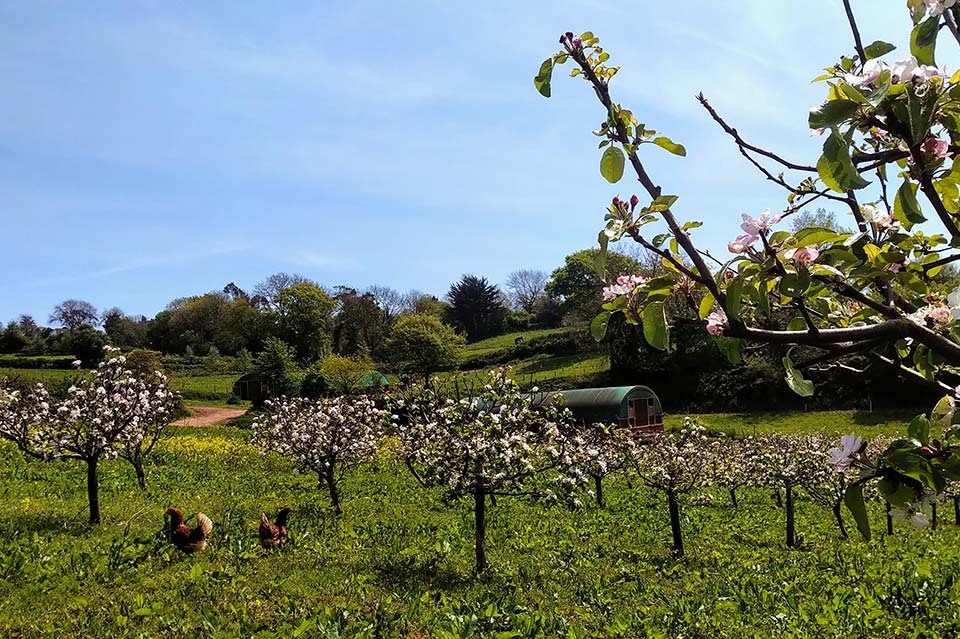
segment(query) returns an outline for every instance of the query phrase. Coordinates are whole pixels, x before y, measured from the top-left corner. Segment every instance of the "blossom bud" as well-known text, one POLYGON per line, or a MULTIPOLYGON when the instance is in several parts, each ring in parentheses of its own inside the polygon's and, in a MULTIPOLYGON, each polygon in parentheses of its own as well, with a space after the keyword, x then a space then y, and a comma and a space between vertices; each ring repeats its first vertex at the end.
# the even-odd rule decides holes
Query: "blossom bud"
POLYGON ((631 209, 635 209, 639 202, 639 197, 635 194, 633 195, 632 195, 630 199, 631 209))
POLYGON ((582 46, 582 42, 580 38, 577 38, 572 41, 573 48, 581 48, 582 46))

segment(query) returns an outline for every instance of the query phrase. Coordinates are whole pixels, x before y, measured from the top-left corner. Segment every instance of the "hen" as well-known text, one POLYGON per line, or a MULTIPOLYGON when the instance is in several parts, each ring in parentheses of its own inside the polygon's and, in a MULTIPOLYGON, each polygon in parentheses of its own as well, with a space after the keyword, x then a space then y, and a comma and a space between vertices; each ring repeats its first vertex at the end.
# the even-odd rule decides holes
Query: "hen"
POLYGON ((197 513, 197 525, 193 529, 184 524, 182 511, 176 508, 168 508, 164 516, 169 517, 168 530, 169 539, 176 548, 188 554, 205 550, 208 537, 212 530, 213 525, 211 520, 203 513, 197 513))
POLYGON ((262 513, 259 531, 260 542, 264 549, 268 549, 283 546, 287 539, 287 521, 288 515, 293 511, 289 508, 284 508, 278 514, 275 521, 275 524, 271 524, 266 514, 262 513))

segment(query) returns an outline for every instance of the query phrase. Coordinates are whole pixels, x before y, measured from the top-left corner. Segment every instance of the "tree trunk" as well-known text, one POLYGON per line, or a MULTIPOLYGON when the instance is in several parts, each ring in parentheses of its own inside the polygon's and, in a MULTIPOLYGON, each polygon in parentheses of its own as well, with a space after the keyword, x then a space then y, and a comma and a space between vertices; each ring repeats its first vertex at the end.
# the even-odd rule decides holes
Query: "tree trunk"
POLYGON ((835 501, 832 510, 838 524, 843 539, 848 539, 848 535, 842 517, 842 498, 835 501))
POLYGON ((337 482, 334 473, 331 471, 325 474, 325 480, 328 487, 332 505, 334 510, 334 514, 338 516, 342 514, 342 510, 337 482))
POLYGON ((777 504, 777 507, 781 508, 783 507, 783 503, 779 488, 780 487, 777 487, 773 495, 774 498, 777 504))
POLYGON ((89 525, 99 525, 101 521, 99 498, 98 473, 97 467, 98 463, 98 458, 87 459, 87 488, 89 508, 89 525))
POLYGON ((932 505, 932 522, 931 529, 936 530, 938 525, 937 516, 937 504, 934 502, 932 505))
POLYGON ((955 525, 960 526, 960 496, 954 496, 953 498, 955 521, 955 525))
POLYGON ((485 550, 485 514, 486 494, 482 485, 474 488, 475 520, 475 560, 476 564, 475 568, 477 573, 481 573, 487 570, 488 566, 485 550))
POLYGON ((672 492, 667 492, 673 541, 673 553, 674 557, 683 557, 684 551, 679 510, 679 504, 676 497, 672 492))
POLYGON ((490 493, 490 504, 493 508, 497 506, 497 499, 495 494, 494 493, 490 493))
POLYGON ((794 547, 796 542, 795 535, 794 500, 793 489, 792 485, 787 484, 785 488, 786 506, 786 543, 788 547, 794 547))
POLYGON ((887 530, 887 535, 891 537, 894 533, 893 526, 893 519, 891 515, 891 506, 889 502, 885 501, 885 505, 887 530))
POLYGON ((730 496, 733 507, 736 508, 738 507, 738 502, 737 498, 736 489, 734 488, 730 488, 729 491, 730 496))
POLYGON ((598 474, 593 476, 594 480, 595 488, 595 493, 598 506, 602 509, 605 508, 605 505, 603 493, 602 477, 598 474))
POLYGON ((130 461, 134 468, 136 473, 138 484, 141 490, 146 490, 147 485, 142 456, 137 456, 130 460, 130 461))

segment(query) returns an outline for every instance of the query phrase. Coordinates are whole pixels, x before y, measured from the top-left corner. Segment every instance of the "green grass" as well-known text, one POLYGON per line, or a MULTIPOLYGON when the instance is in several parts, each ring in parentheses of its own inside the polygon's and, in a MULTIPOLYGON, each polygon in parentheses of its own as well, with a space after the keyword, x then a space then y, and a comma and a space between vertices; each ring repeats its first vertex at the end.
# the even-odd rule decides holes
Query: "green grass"
MULTIPOLYGON (((880 435, 901 436, 906 432, 906 426, 915 415, 908 412, 872 411, 823 411, 821 412, 792 413, 712 414, 699 415, 702 421, 709 429, 744 436, 777 432, 792 434, 820 433, 840 436, 854 431, 864 437, 872 437, 880 435)), ((666 415, 665 424, 666 428, 679 427, 683 419, 683 415, 666 415)))
POLYGON ((227 374, 223 375, 171 376, 169 380, 171 388, 181 394, 187 403, 200 403, 208 405, 214 405, 225 404, 232 393, 233 384, 240 376, 236 374, 227 374))
MULTIPOLYGON (((28 461, 9 444, 0 450, 0 636, 23 637, 289 637, 299 630, 304 637, 663 637, 714 638, 779 637, 956 637, 960 631, 957 576, 960 572, 960 530, 950 521, 935 531, 898 526, 897 535, 868 542, 840 540, 829 513, 801 494, 796 505, 800 547, 787 550, 783 541, 784 514, 763 490, 744 490, 736 510, 722 492, 702 491, 682 504, 688 557, 679 561, 670 558, 666 503, 653 492, 618 481, 608 481, 606 510, 588 504, 573 510, 503 498, 489 510, 488 547, 493 570, 480 578, 472 574, 472 521, 467 503, 443 504, 441 491, 421 489, 403 468, 388 459, 348 474, 344 485, 345 515, 335 518, 313 475, 294 474, 288 461, 257 454, 246 442, 247 432, 229 428, 178 429, 162 444, 148 467, 149 491, 137 490, 130 465, 116 460, 102 464, 101 490, 105 524, 92 530, 85 525, 84 469, 80 464, 28 461), (207 552, 187 557, 169 547, 159 534, 163 511, 169 504, 210 515, 215 527, 207 552), (260 510, 272 512, 287 504, 294 508, 289 546, 278 552, 264 553, 255 542, 260 510)), ((821 413, 758 418, 758 432, 783 427, 797 432, 814 428, 821 413)), ((857 414, 830 414, 839 433, 862 418, 857 414)), ((749 416, 706 416, 736 427, 752 426, 749 416)), ((871 416, 865 426, 886 428, 893 418, 871 416)), ((882 529, 882 509, 870 504, 875 529, 882 529)))
POLYGON ((33 383, 42 382, 47 384, 54 383, 59 383, 65 380, 84 374, 82 371, 49 369, 31 369, 9 368, 0 368, 0 377, 18 378, 33 383))
POLYGON ((568 327, 562 327, 554 329, 546 329, 530 331, 511 333, 490 338, 467 345, 465 351, 467 357, 476 356, 514 347, 516 338, 521 336, 528 341, 534 338, 543 336, 568 332, 575 329, 568 327))
MULTIPOLYGON (((172 389, 180 393, 187 405, 194 405, 250 407, 250 403, 228 404, 227 401, 232 393, 233 384, 239 376, 238 374, 225 374, 221 375, 201 375, 191 376, 169 375, 169 382, 172 389)), ((84 374, 84 371, 36 369, 20 369, 0 368, 0 377, 20 378, 31 383, 42 382, 46 384, 57 384, 84 374)))

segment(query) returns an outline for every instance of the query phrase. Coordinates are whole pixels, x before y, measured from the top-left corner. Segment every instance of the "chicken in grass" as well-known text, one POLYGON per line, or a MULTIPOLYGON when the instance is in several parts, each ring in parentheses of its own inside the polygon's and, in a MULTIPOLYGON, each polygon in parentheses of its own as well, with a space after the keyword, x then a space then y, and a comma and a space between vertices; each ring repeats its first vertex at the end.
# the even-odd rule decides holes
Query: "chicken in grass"
POLYGON ((197 525, 192 528, 185 525, 182 511, 176 508, 168 508, 165 514, 167 520, 167 531, 171 543, 181 551, 188 554, 205 550, 208 537, 212 530, 213 525, 211 520, 203 512, 196 515, 197 525))
POLYGON ((275 523, 271 523, 266 514, 262 513, 259 531, 260 542, 263 548, 267 549, 279 547, 284 545, 287 539, 287 519, 292 510, 289 508, 283 508, 278 514, 276 518, 275 523))

